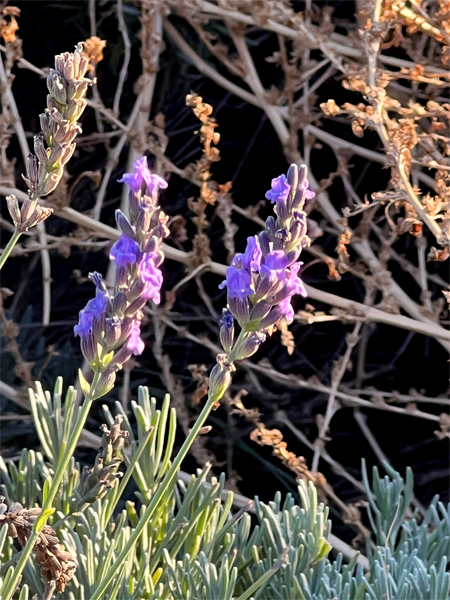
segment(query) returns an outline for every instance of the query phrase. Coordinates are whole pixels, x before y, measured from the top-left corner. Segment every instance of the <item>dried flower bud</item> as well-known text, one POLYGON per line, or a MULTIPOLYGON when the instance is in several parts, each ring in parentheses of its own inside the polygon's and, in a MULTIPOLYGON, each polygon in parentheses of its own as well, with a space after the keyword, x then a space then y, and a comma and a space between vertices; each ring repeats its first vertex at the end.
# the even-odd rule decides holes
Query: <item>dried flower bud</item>
POLYGON ((48 155, 44 145, 43 139, 43 135, 41 134, 37 134, 34 138, 34 150, 37 157, 40 163, 45 164, 46 164, 48 159, 48 155))
POLYGON ((29 180, 33 186, 37 185, 39 181, 39 173, 37 157, 34 154, 30 153, 27 158, 26 165, 27 175, 29 180))
POLYGON ((62 145, 63 149, 63 153, 61 158, 61 162, 63 166, 70 160, 74 152, 76 147, 76 143, 73 143, 69 144, 64 144, 62 145))
POLYGON ((15 195, 10 195, 6 197, 8 210, 11 217, 16 228, 20 227, 21 221, 21 214, 18 201, 15 195))
POLYGON ((52 69, 47 79, 47 86, 50 93, 55 99, 58 103, 62 104, 66 104, 67 101, 66 84, 65 80, 62 78, 58 72, 52 69))
MULTIPOLYGON (((66 586, 75 573, 76 565, 74 556, 61 545, 54 530, 48 525, 44 525, 39 533, 33 549, 36 563, 41 567, 42 577, 52 589, 59 593, 64 592, 66 586)), ((22 548, 26 545, 31 535, 35 521, 41 513, 41 508, 25 509, 20 503, 14 502, 7 511, 4 503, 4 497, 0 497, 0 528, 5 524, 8 528, 8 536, 17 538, 22 548)))
POLYGON ((40 192, 40 196, 45 196, 52 192, 57 186, 62 176, 63 172, 62 166, 57 168, 57 171, 48 175, 44 183, 40 192))
POLYGON ((71 99, 67 106, 67 107, 64 113, 65 118, 70 122, 77 121, 83 112, 87 104, 86 100, 83 97, 78 99, 71 99))

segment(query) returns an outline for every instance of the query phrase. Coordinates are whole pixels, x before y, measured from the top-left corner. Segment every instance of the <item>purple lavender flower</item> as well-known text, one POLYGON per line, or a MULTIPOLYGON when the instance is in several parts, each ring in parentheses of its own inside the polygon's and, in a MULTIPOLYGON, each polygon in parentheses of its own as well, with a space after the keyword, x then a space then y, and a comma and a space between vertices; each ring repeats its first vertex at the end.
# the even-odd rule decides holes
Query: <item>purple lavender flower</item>
POLYGON ((278 308, 281 317, 285 319, 289 324, 293 322, 294 318, 294 311, 291 302, 291 297, 286 298, 286 299, 279 303, 278 308))
POLYGON ((137 260, 140 250, 139 244, 124 234, 122 234, 120 238, 114 243, 110 251, 110 259, 116 262, 117 267, 124 267, 129 264, 135 264, 137 260))
POLYGON ((140 274, 142 281, 146 284, 142 295, 147 299, 152 299, 156 305, 160 303, 160 291, 163 280, 162 271, 155 266, 155 260, 159 258, 156 253, 146 253, 140 264, 140 274))
POLYGON ((141 354, 145 347, 140 335, 140 326, 143 315, 142 309, 150 298, 156 303, 160 303, 160 291, 163 279, 160 266, 164 258, 162 248, 163 238, 169 234, 166 225, 168 217, 163 213, 158 205, 156 195, 159 189, 167 187, 167 183, 160 177, 151 173, 147 166, 147 159, 144 157, 135 163, 133 173, 125 174, 121 181, 129 185, 127 218, 119 210, 116 214, 117 223, 122 233, 120 237, 113 245, 110 252, 110 258, 117 265, 114 289, 110 296, 100 274, 93 274, 91 277, 97 289, 95 296, 80 313, 79 322, 74 328, 75 334, 81 336, 81 347, 83 355, 95 372, 101 375, 95 379, 97 387, 90 396, 97 398, 107 393, 114 386, 115 374, 132 356, 141 354), (152 197, 145 196, 148 192, 152 197))
POLYGON ((131 351, 135 355, 141 355, 145 348, 145 345, 140 336, 141 331, 140 330, 141 325, 139 320, 135 320, 132 324, 130 335, 126 345, 127 350, 131 351))
POLYGON ((298 277, 298 272, 300 268, 303 263, 298 262, 293 264, 290 268, 289 273, 287 280, 287 286, 292 296, 293 295, 301 295, 306 298, 307 294, 303 281, 298 277))
POLYGON ((270 190, 266 192, 265 197, 273 203, 277 202, 285 202, 289 194, 290 186, 285 175, 284 174, 272 180, 271 186, 270 190))
POLYGON ((74 335, 76 336, 85 337, 89 334, 91 330, 94 317, 93 313, 84 309, 79 312, 79 320, 78 324, 74 326, 74 335))
POLYGON ((309 183, 307 179, 306 178, 304 182, 301 187, 304 191, 305 197, 308 201, 309 200, 313 199, 316 195, 312 190, 309 190, 309 183))
POLYGON ((306 234, 306 215, 303 209, 305 200, 314 197, 314 193, 308 190, 305 166, 300 171, 296 165, 292 165, 287 174, 272 180, 272 186, 265 197, 276 204, 276 217, 268 217, 264 231, 259 236, 249 237, 245 253, 236 255, 226 274, 226 279, 219 287, 227 287, 228 295, 228 309, 241 328, 238 338, 234 343, 234 327, 227 327, 227 321, 232 319, 226 311, 220 323, 220 338, 227 357, 223 361, 231 363, 253 355, 266 336, 272 334, 274 326, 283 318, 290 323, 295 318, 292 303, 293 296, 299 294, 305 296, 306 292, 304 285, 298 274, 302 263, 298 261, 302 248, 311 242, 306 234))
POLYGON ((105 291, 97 288, 95 298, 90 300, 87 304, 85 310, 91 313, 94 317, 98 317, 105 312, 106 307, 108 302, 108 293, 105 291))
POLYGON ((118 181, 127 184, 135 194, 136 193, 141 190, 142 184, 144 181, 146 185, 146 193, 152 196, 153 191, 157 192, 161 189, 167 188, 167 183, 163 178, 156 174, 152 174, 147 165, 147 159, 145 156, 134 163, 135 172, 131 173, 125 173, 123 177, 118 181))
MULTIPOLYGON (((96 288, 96 296, 88 302, 85 308, 80 311, 79 316, 79 323, 74 326, 74 334, 82 337, 86 337, 92 329, 94 318, 98 318, 105 313, 108 301, 108 293, 99 287, 96 288)), ((93 279, 97 274, 92 274, 90 279, 93 279)), ((101 282, 101 277, 97 280, 101 282)))
POLYGON ((232 262, 232 266, 239 266, 240 263, 243 268, 249 271, 258 271, 261 263, 262 253, 258 237, 254 236, 247 239, 247 244, 246 249, 244 254, 237 254, 232 262))
POLYGON ((252 288, 252 280, 251 275, 247 270, 238 268, 232 265, 227 270, 226 280, 219 285, 219 288, 222 289, 226 286, 228 290, 228 298, 232 299, 235 298, 244 299, 249 296, 251 296, 254 292, 252 288))
POLYGON ((286 277, 286 269, 289 263, 289 259, 284 251, 280 250, 276 250, 269 253, 264 259, 264 263, 261 267, 261 273, 262 273, 268 276, 273 280, 284 281, 286 277))

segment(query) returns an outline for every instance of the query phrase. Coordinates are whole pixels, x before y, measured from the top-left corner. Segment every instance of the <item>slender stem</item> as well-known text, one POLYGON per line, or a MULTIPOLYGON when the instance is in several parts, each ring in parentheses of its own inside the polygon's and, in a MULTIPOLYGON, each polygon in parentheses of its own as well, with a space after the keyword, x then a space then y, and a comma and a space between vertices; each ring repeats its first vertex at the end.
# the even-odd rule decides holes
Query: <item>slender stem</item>
POLYGON ((120 552, 115 561, 101 581, 93 594, 89 600, 100 600, 105 597, 105 592, 107 588, 120 568, 124 563, 129 553, 143 532, 147 524, 151 518, 163 497, 176 476, 183 460, 187 454, 199 431, 208 417, 213 406, 218 399, 217 396, 212 397, 208 396, 208 399, 198 418, 173 462, 170 468, 143 515, 122 551, 120 552))
POLYGON ((14 232, 7 245, 0 256, 0 269, 1 269, 18 241, 21 235, 21 231, 20 233, 17 229, 14 232))
POLYGON ((0 598, 3 600, 10 600, 18 584, 23 570, 29 557, 34 549, 35 543, 50 514, 50 510, 68 466, 76 448, 78 440, 80 436, 89 413, 95 394, 95 389, 101 374, 96 372, 91 388, 90 392, 86 397, 76 421, 72 433, 66 443, 62 444, 59 458, 51 485, 41 510, 41 516, 36 519, 32 532, 23 550, 19 561, 15 569, 12 577, 6 586, 0 590, 0 598))

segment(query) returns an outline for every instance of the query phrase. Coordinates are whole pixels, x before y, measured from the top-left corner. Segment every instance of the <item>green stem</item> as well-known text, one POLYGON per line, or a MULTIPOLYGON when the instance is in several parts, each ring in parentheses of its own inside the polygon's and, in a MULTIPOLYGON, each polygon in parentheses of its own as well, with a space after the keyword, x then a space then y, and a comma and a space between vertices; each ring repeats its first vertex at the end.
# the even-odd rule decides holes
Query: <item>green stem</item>
POLYGON ((101 581, 93 594, 89 600, 100 600, 105 598, 105 591, 125 561, 129 553, 141 535, 173 480, 176 476, 183 460, 187 454, 192 444, 201 428, 208 417, 213 406, 220 398, 216 397, 209 397, 198 418, 164 478, 129 539, 115 561, 101 581))
POLYGON ((100 373, 96 373, 89 393, 86 397, 76 421, 72 433, 67 441, 62 444, 59 458, 50 488, 43 504, 40 516, 36 520, 34 524, 33 530, 22 552, 12 577, 6 586, 0 590, 0 596, 1 600, 10 600, 15 591, 26 563, 32 552, 36 541, 47 520, 52 513, 51 507, 71 459, 75 451, 77 444, 90 410, 95 394, 95 388, 100 377, 100 373))
POLYGON ((13 234, 7 245, 0 256, 0 269, 2 268, 7 259, 11 253, 17 242, 22 234, 16 229, 13 234))

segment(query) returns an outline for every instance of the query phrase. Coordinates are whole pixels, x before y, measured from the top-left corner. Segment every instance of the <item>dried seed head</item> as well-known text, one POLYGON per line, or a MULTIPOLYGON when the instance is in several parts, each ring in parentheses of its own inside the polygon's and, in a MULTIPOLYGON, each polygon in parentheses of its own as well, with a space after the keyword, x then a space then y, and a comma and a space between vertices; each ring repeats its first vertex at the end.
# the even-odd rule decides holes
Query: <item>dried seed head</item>
MULTIPOLYGON (((59 593, 63 592, 68 582, 73 576, 77 567, 74 556, 60 544, 55 532, 50 526, 45 525, 40 532, 34 546, 33 550, 36 556, 36 563, 40 566, 43 579, 59 593)), ((13 503, 7 511, 4 498, 0 496, 0 528, 6 525, 8 529, 8 535, 18 540, 23 548, 26 544, 33 529, 34 522, 41 512, 41 508, 26 509, 19 503, 13 503)))

